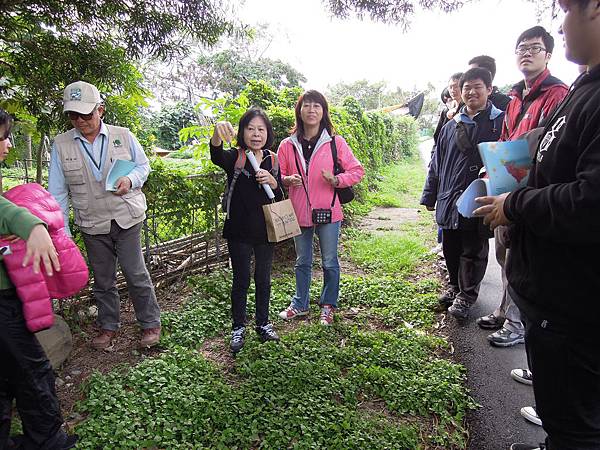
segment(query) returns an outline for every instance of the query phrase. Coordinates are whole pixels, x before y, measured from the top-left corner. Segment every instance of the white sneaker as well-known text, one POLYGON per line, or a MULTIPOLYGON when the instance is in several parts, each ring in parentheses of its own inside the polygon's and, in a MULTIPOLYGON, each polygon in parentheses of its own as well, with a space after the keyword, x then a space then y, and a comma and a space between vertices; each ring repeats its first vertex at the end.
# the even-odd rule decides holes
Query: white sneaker
POLYGON ((542 422, 536 412, 535 407, 528 406, 526 407, 521 408, 520 412, 523 417, 527 420, 539 426, 542 426, 542 422))
POLYGON ((532 385, 533 381, 533 377, 531 371, 527 369, 513 369, 510 374, 513 379, 520 383, 528 385, 532 385))

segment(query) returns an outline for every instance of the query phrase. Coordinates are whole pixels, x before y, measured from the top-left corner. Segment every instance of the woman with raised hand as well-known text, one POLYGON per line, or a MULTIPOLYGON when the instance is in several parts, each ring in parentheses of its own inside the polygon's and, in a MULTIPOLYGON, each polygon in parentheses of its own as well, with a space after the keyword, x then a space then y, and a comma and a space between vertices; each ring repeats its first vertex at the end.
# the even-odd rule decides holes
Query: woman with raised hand
POLYGON ((319 304, 321 308, 320 323, 327 326, 332 324, 335 310, 338 306, 340 271, 338 256, 338 242, 343 215, 339 197, 336 192, 336 188, 343 188, 358 184, 364 175, 363 167, 353 154, 343 137, 334 135, 327 100, 319 91, 309 90, 300 96, 295 107, 295 125, 290 136, 281 142, 278 152, 283 184, 287 187, 301 230, 301 235, 294 238, 297 257, 295 266, 296 292, 289 306, 278 315, 286 320, 307 315, 309 311, 309 294, 312 274, 313 252, 313 237, 315 233, 319 238, 324 279, 319 304), (337 160, 343 172, 335 175, 333 152, 337 152, 337 160))
POLYGON ((211 161, 227 173, 227 187, 223 201, 224 208, 227 214, 223 229, 223 236, 227 241, 233 272, 233 280, 231 293, 233 328, 231 343, 231 350, 235 353, 241 350, 245 342, 246 313, 247 293, 250 281, 251 258, 254 253, 255 269, 254 273, 256 310, 255 317, 256 331, 262 341, 277 341, 279 337, 269 322, 269 305, 271 285, 271 269, 274 244, 268 241, 265 219, 262 206, 271 202, 262 185, 267 184, 275 195, 275 200, 281 200, 283 195, 280 185, 279 166, 276 155, 268 149, 273 145, 274 134, 271 123, 264 111, 253 107, 245 113, 240 120, 236 139, 238 148, 223 150, 223 141, 231 142, 236 134, 232 124, 226 121, 217 123, 210 141, 211 161), (261 168, 255 172, 250 160, 253 155, 261 168))

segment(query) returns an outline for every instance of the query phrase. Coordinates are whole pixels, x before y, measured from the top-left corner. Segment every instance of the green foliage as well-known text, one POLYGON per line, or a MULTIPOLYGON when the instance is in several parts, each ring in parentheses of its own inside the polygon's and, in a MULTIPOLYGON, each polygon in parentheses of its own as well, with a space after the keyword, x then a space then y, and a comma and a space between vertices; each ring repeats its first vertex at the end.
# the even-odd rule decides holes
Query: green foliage
POLYGON ((411 18, 420 8, 426 10, 440 10, 445 12, 449 12, 457 9, 463 6, 464 0, 433 0, 425 2, 421 2, 401 0, 323 0, 332 15, 341 19, 345 19, 356 16, 360 19, 367 17, 374 21, 391 24, 398 24, 407 29, 411 18))
POLYGON ((245 87, 243 91, 252 106, 257 106, 266 109, 273 107, 294 108, 299 97, 302 93, 302 89, 298 86, 294 87, 286 87, 282 89, 277 89, 267 81, 263 80, 250 80, 245 87))
POLYGON ((179 136, 179 132, 182 128, 186 128, 197 122, 197 116, 193 105, 187 102, 181 101, 175 104, 166 106, 156 113, 153 114, 149 120, 150 124, 156 135, 156 143, 159 147, 170 150, 175 150, 181 148, 181 141, 179 136))
POLYGON ((236 96, 240 94, 249 80, 263 80, 278 89, 296 87, 307 80, 304 76, 290 65, 280 60, 273 60, 263 57, 255 59, 233 49, 226 49, 211 55, 201 55, 198 60, 198 69, 201 75, 200 82, 206 90, 214 92, 215 96, 226 94, 236 96))
POLYGON ((173 166, 169 167, 162 159, 158 158, 151 162, 152 169, 144 189, 149 207, 148 216, 159 216, 161 220, 153 221, 155 229, 151 230, 156 237, 161 241, 191 234, 200 230, 210 230, 214 227, 213 216, 215 207, 222 192, 223 180, 219 175, 210 173, 210 168, 198 169, 205 174, 200 178, 189 178, 189 172, 173 166))
MULTIPOLYGON (((184 53, 191 39, 186 41, 182 36, 190 37, 203 44, 213 45, 221 35, 232 28, 232 23, 226 18, 229 12, 227 3, 207 0, 187 0, 183 2, 174 2, 167 0, 139 0, 135 2, 124 2, 117 0, 108 0, 101 2, 89 2, 85 0, 29 0, 25 2, 18 0, 1 0, 0 5, 4 17, 0 23, 0 35, 4 38, 12 33, 25 33, 33 26, 41 25, 59 35, 76 39, 84 36, 90 49, 102 42, 114 41, 115 47, 126 48, 128 57, 137 58, 142 56, 161 57, 175 56, 184 53)), ((41 46, 40 51, 47 51, 47 49, 41 46)), ((36 38, 29 34, 28 38, 36 38)))
MULTIPOLYGON (((336 320, 333 327, 326 329, 316 324, 307 324, 283 335, 280 343, 261 344, 249 331, 245 349, 237 356, 234 367, 226 376, 195 351, 205 340, 228 330, 230 272, 216 272, 208 276, 192 278, 194 292, 181 312, 163 314, 165 336, 161 342, 169 348, 160 358, 146 360, 132 370, 92 376, 86 387, 86 398, 78 407, 88 418, 77 427, 81 448, 300 448, 384 448, 464 447, 466 434, 463 425, 465 413, 474 406, 464 386, 464 371, 461 367, 437 358, 433 350, 445 345, 443 341, 411 327, 429 327, 434 320, 430 307, 435 301, 436 284, 428 281, 412 285, 395 277, 342 277, 341 303, 367 312, 349 321, 336 320), (369 331, 361 325, 369 317, 379 317, 392 329, 388 331, 369 331)), ((272 309, 277 310, 293 291, 293 279, 285 277, 274 279, 272 309)))

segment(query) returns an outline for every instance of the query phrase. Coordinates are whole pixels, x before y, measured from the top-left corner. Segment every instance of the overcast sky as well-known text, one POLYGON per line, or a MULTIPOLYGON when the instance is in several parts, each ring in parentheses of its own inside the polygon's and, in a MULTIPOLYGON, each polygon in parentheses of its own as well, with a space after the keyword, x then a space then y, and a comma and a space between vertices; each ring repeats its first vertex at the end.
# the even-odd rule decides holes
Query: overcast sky
POLYGON ((403 33, 401 27, 384 25, 367 21, 330 19, 320 0, 246 0, 241 9, 240 19, 248 23, 269 23, 275 37, 264 56, 282 59, 301 71, 308 79, 305 87, 323 90, 339 81, 350 82, 362 79, 387 82, 390 89, 399 86, 405 89, 425 87, 429 80, 441 90, 451 73, 465 70, 469 59, 480 54, 487 54, 497 59, 498 71, 494 84, 501 86, 519 81, 521 75, 517 68, 514 54, 515 40, 523 30, 538 24, 545 26, 555 38, 555 48, 549 68, 556 75, 569 85, 577 75, 577 67, 565 59, 562 36, 557 33, 563 13, 552 23, 549 18, 538 19, 535 8, 531 3, 520 0, 484 0, 471 2, 455 13, 420 12, 415 15, 409 30, 403 33))

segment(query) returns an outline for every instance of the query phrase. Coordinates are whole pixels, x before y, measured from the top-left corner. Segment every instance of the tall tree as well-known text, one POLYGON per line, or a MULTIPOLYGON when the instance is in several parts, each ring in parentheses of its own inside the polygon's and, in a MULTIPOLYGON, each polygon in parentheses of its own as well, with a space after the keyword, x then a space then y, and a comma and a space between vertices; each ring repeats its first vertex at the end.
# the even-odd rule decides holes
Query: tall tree
POLYGON ((206 45, 213 45, 225 31, 232 30, 233 24, 227 18, 232 17, 232 8, 228 1, 206 0, 138 0, 134 1, 108 0, 99 1, 79 0, 0 0, 0 11, 4 12, 0 26, 0 36, 26 29, 32 24, 42 24, 62 35, 86 35, 90 40, 90 44, 107 39, 113 41, 126 50, 128 56, 135 58, 145 56, 172 57, 187 49, 190 38, 206 45))

